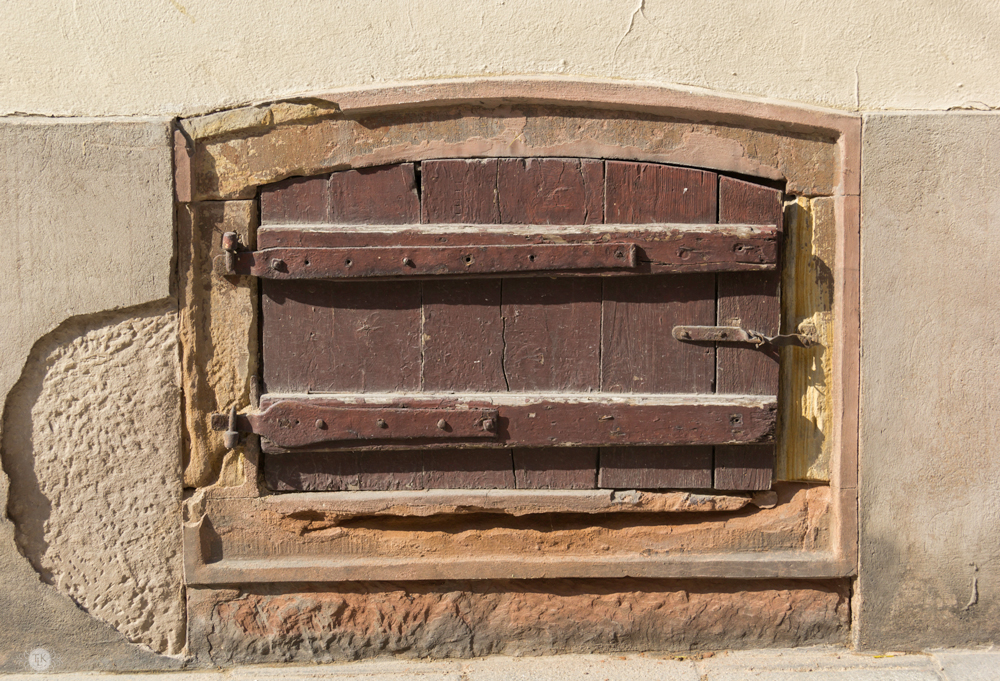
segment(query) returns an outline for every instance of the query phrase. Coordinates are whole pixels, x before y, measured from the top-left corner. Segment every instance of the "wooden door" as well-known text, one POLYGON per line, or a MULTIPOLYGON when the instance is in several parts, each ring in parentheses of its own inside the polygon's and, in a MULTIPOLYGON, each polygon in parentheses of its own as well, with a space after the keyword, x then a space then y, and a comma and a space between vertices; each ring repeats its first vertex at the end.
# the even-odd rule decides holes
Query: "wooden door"
POLYGON ((743 343, 685 342, 675 337, 674 327, 740 327, 771 336, 778 332, 778 260, 781 224, 781 192, 707 171, 638 162, 548 158, 435 160, 288 180, 262 189, 258 253, 238 253, 231 267, 263 276, 261 311, 264 397, 244 429, 262 433, 265 483, 274 491, 391 490, 442 488, 565 489, 767 489, 771 484, 778 370, 777 349, 743 343))

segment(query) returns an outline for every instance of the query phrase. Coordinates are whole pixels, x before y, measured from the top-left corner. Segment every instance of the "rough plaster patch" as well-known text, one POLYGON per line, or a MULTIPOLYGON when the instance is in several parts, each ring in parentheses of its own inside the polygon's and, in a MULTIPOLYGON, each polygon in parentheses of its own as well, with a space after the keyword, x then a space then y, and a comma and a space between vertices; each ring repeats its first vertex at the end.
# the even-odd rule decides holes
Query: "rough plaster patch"
POLYGON ((91 614, 120 630, 128 639, 172 655, 182 651, 185 636, 180 521, 181 484, 179 455, 180 427, 177 345, 177 316, 173 302, 161 302, 125 311, 74 318, 37 342, 18 382, 9 394, 4 415, 2 463, 11 483, 7 510, 16 527, 15 537, 18 547, 44 579, 91 614))

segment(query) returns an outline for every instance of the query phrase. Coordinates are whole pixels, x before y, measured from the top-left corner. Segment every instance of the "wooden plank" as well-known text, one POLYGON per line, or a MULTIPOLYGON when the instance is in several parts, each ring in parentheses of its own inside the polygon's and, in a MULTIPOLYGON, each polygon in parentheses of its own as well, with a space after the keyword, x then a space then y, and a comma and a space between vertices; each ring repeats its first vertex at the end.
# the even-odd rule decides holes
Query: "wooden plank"
POLYGON ((329 384, 334 371, 334 357, 329 341, 333 337, 334 317, 330 285, 322 282, 263 280, 261 284, 262 373, 265 390, 269 392, 311 392, 320 390, 329 384))
MULTIPOLYGON (((574 282, 551 279, 520 280, 506 279, 502 296, 505 339, 504 368, 509 390, 583 390, 598 388, 599 374, 601 285, 599 279, 585 279, 574 282)), ((603 221, 603 210, 598 209, 603 193, 603 163, 562 159, 504 159, 499 164, 497 185, 502 222, 516 224, 583 224, 603 221)))
POLYGON ((601 448, 598 486, 603 489, 655 489, 678 488, 710 489, 712 485, 712 447, 708 446, 690 447, 617 447, 601 448))
POLYGON ((715 454, 714 488, 720 490, 743 490, 750 491, 770 489, 774 473, 775 457, 775 447, 771 445, 753 445, 749 446, 716 446, 715 454))
MULTIPOLYGON (((715 278, 711 275, 659 276, 645 278, 640 287, 629 281, 606 281, 604 287, 601 390, 612 392, 677 392, 707 393, 713 390, 715 367, 714 347, 680 343, 670 335, 674 325, 711 325, 715 323, 715 278)), ((639 223, 663 222, 696 223, 716 222, 717 176, 709 172, 645 163, 609 161, 606 165, 606 218, 608 222, 639 223)))
POLYGON ((420 389, 420 282, 335 283, 327 282, 280 282, 265 280, 262 318, 265 386, 272 392, 383 391, 420 389))
POLYGON ((265 458, 264 477, 268 489, 281 492, 295 491, 310 492, 355 490, 378 491, 437 489, 512 489, 515 484, 510 451, 492 450, 427 452, 423 451, 363 452, 306 452, 269 456, 265 458))
MULTIPOLYGON (((762 333, 767 336, 777 335, 779 326, 778 293, 779 276, 774 273, 725 273, 718 276, 718 317, 720 325, 736 326, 762 333)), ((759 348, 751 348, 746 346, 721 344, 717 348, 717 392, 739 394, 778 394, 780 349, 766 345, 759 348)))
POLYGON ((496 191, 498 159, 472 159, 468 160, 438 160, 424 161, 421 165, 421 204, 423 223, 500 223, 499 204, 496 191))
POLYGON ((594 489, 596 484, 598 461, 598 448, 542 448, 540 449, 513 449, 514 475, 517 489, 594 489))
MULTIPOLYGON (((465 280, 461 282, 425 282, 423 290, 423 387, 427 390, 501 391, 506 389, 503 373, 503 324, 500 311, 501 285, 500 280, 482 281, 465 280)), ((496 193, 497 160, 474 160, 425 161, 421 165, 421 196, 422 218, 425 223, 480 222, 499 222, 498 200, 496 193)), ((427 245, 451 245, 437 234, 427 245)), ((398 236, 396 243, 415 245, 411 236, 398 236)))
POLYGON ((315 177, 294 177, 278 183, 262 187, 260 191, 260 216, 262 224, 311 223, 324 223, 331 219, 328 200, 329 176, 315 177))
POLYGON ((502 368, 503 346, 501 308, 501 280, 466 281, 423 282, 423 369, 422 386, 424 390, 460 390, 489 392, 506 390, 502 368))
POLYGON ((332 173, 329 182, 329 219, 334 222, 347 223, 374 223, 395 224, 416 223, 420 222, 420 202, 416 181, 415 168, 413 162, 395 165, 342 171, 332 173))
MULTIPOLYGON (((660 396, 630 396, 616 399, 592 393, 561 394, 511 393, 475 394, 460 398, 446 394, 406 397, 393 393, 350 398, 296 395, 264 395, 261 400, 262 413, 277 402, 286 403, 281 412, 287 417, 289 403, 298 403, 313 420, 305 420, 293 427, 307 430, 311 435, 294 435, 295 447, 311 443, 327 449, 376 449, 477 448, 569 446, 593 447, 614 443, 621 446, 634 445, 758 444, 773 442, 776 417, 776 399, 772 397, 660 396), (334 430, 317 430, 312 427, 317 407, 349 407, 371 409, 375 421, 381 408, 497 409, 499 415, 495 438, 465 439, 449 436, 396 440, 371 440, 363 446, 356 440, 331 440, 334 430)), ((212 425, 215 430, 227 430, 227 415, 213 415, 212 425)), ((243 432, 254 432, 250 417, 240 416, 236 425, 243 432)), ((261 446, 268 452, 283 451, 265 441, 261 446)))
MULTIPOLYGON (((768 335, 778 334, 780 323, 779 290, 780 274, 776 272, 764 273, 726 273, 718 275, 718 320, 720 325, 738 326, 768 335)), ((717 349, 717 392, 743 394, 778 394, 780 351, 776 348, 751 349, 746 347, 721 345, 717 349)), ((719 214, 721 223, 762 224, 782 225, 781 191, 726 177, 721 177, 719 187, 719 214)))
POLYGON ((502 305, 504 348, 503 366, 508 389, 513 391, 534 390, 580 390, 597 389, 600 378, 601 279, 596 278, 578 279, 504 279, 502 286, 502 305))
POLYGON ((673 393, 712 393, 714 377, 715 348, 712 344, 683 343, 673 338, 672 328, 679 325, 713 325, 715 321, 715 277, 709 274, 655 275, 640 280, 610 279, 604 280, 601 389, 606 392, 673 393))
POLYGON ((332 333, 328 346, 335 359, 333 370, 325 383, 316 382, 318 390, 369 392, 373 391, 418 390, 420 386, 420 333, 421 315, 420 304, 421 290, 419 282, 372 282, 363 284, 347 283, 329 283, 329 296, 336 304, 332 333))
POLYGON ((782 193, 780 190, 721 175, 719 179, 719 224, 765 224, 781 226, 783 221, 782 193))
POLYGON ((613 161, 607 161, 606 166, 606 223, 680 222, 686 223, 717 222, 717 175, 711 172, 656 164, 613 161))
POLYGON ((604 222, 603 200, 604 196, 604 165, 602 161, 583 159, 500 159, 496 183, 499 200, 500 221, 506 224, 598 224, 604 222))

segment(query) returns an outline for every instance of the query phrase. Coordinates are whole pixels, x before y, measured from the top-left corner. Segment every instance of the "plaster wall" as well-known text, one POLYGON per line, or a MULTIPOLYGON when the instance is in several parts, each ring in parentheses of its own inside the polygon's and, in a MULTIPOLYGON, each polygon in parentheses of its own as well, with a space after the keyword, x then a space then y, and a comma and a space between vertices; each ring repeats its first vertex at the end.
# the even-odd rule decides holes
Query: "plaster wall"
POLYGON ((91 115, 194 114, 218 108, 361 85, 434 78, 523 74, 586 76, 667 83, 857 110, 1000 106, 1000 15, 993 0, 971 0, 962 3, 921 0, 903 4, 879 0, 717 0, 710 2, 651 0, 483 0, 394 0, 387 2, 303 0, 283 3, 196 0, 126 3, 9 0, 0 21, 0 61, 6 66, 0 84, 0 114, 91 115))
POLYGON ((1000 115, 991 114, 867 115, 863 131, 862 244, 862 374, 859 599, 855 608, 858 643, 864 648, 915 649, 931 646, 965 646, 995 642, 1000 638, 1000 494, 996 491, 1000 472, 997 384, 1000 378, 997 362, 1000 287, 994 264, 1000 256, 1000 194, 1000 115))
POLYGON ((54 121, 0 118, 0 241, 5 244, 7 274, 0 279, 0 397, 4 399, 3 468, 0 479, 0 580, 5 586, 0 592, 0 671, 27 671, 27 652, 40 646, 52 653, 52 670, 162 668, 180 664, 132 642, 112 627, 130 617, 132 641, 149 643, 164 652, 183 644, 175 623, 164 636, 143 636, 141 620, 150 614, 149 608, 113 595, 113 578, 131 580, 147 563, 174 567, 149 574, 169 591, 172 573, 175 591, 155 607, 183 608, 177 582, 179 559, 161 550, 160 535, 179 531, 178 484, 147 496, 143 486, 162 483, 158 472, 179 470, 178 364, 171 280, 173 254, 172 179, 168 121, 160 119, 54 121), (35 492, 33 514, 50 507, 49 523, 34 551, 16 544, 9 490, 17 452, 38 460, 18 469, 17 496, 35 492), (138 434, 155 431, 160 441, 143 451, 135 445, 138 434), (144 382, 160 394, 133 401, 128 396, 144 382), (23 553, 48 566, 41 577, 23 553), (87 467, 87 461, 104 464, 104 477, 87 467), (99 620, 87 612, 104 610, 99 620))

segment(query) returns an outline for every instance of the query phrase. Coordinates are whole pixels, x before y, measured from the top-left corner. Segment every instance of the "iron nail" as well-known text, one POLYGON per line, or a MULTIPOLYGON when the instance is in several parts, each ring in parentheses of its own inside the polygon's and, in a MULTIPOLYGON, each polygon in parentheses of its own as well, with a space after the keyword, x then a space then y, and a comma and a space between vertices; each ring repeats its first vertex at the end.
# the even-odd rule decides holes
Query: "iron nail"
POLYGON ((483 427, 485 431, 489 432, 493 432, 496 426, 494 418, 488 418, 483 421, 483 427))
POLYGON ((324 429, 326 428, 326 424, 323 419, 317 419, 315 424, 317 429, 324 429))
POLYGON ((442 419, 437 422, 437 427, 442 430, 446 429, 448 424, 447 423, 444 419, 442 419))
POLYGON ((403 257, 402 262, 403 266, 411 266, 413 265, 413 261, 408 257, 403 257))
POLYGON ((271 260, 270 265, 271 269, 275 270, 279 270, 285 266, 285 262, 281 259, 276 258, 271 260))
POLYGON ((378 427, 383 429, 388 427, 386 421, 382 419, 378 419, 376 423, 378 427))

